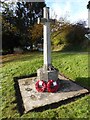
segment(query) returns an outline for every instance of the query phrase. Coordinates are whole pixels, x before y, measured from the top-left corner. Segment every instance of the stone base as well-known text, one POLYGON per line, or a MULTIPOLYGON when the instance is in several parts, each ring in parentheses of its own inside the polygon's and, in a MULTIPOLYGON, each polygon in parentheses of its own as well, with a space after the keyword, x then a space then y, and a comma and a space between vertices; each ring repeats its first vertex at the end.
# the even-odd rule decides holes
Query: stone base
POLYGON ((25 113, 35 108, 41 107, 47 105, 51 105, 49 104, 55 103, 66 100, 70 98, 76 97, 78 96, 89 92, 88 90, 82 87, 71 81, 63 76, 59 75, 58 78, 59 78, 58 82, 59 80, 59 90, 55 93, 50 93, 46 92, 40 93, 42 92, 37 92, 36 87, 35 89, 35 84, 37 80, 37 78, 36 77, 32 77, 28 78, 18 79, 18 81, 20 92, 22 97, 23 105, 25 109, 25 113))
POLYGON ((54 81, 58 80, 58 70, 54 69, 55 70, 46 70, 42 68, 41 68, 37 70, 37 80, 43 80, 47 82, 49 81, 47 80, 54 80, 54 81))

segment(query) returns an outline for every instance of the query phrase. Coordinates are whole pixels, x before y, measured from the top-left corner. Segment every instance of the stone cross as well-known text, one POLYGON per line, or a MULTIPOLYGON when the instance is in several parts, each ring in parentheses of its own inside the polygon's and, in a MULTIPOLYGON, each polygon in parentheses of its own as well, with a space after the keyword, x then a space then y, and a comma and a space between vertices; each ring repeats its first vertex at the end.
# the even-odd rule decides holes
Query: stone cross
POLYGON ((41 18, 38 18, 38 24, 41 22, 43 25, 43 31, 44 43, 44 47, 43 45, 44 50, 43 55, 44 53, 44 67, 47 71, 48 67, 52 66, 51 65, 51 47, 50 34, 50 22, 54 22, 56 20, 50 19, 49 18, 49 7, 44 7, 43 10, 44 15, 43 18, 39 19, 41 18))
POLYGON ((43 30, 44 44, 43 48, 44 50, 43 54, 44 56, 44 64, 43 68, 38 69, 37 72, 37 79, 39 80, 43 80, 47 82, 49 81, 47 80, 52 80, 56 81, 58 78, 58 70, 52 66, 51 61, 51 48, 50 33, 50 24, 51 22, 55 22, 55 20, 50 19, 49 16, 49 7, 45 7, 43 8, 44 14, 43 18, 39 19, 41 18, 38 18, 38 24, 41 23, 43 24, 43 30))

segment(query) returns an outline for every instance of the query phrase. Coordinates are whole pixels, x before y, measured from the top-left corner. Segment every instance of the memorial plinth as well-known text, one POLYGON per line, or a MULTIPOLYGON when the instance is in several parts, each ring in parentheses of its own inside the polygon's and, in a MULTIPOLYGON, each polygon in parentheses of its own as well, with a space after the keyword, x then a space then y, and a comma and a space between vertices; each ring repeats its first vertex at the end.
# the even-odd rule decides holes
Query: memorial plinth
POLYGON ((33 109, 38 108, 39 111, 39 108, 37 107, 44 107, 48 105, 52 105, 53 103, 57 103, 61 101, 61 102, 68 99, 72 99, 74 97, 78 97, 80 95, 85 94, 89 92, 88 90, 84 88, 79 85, 78 85, 72 81, 68 79, 61 75, 58 76, 59 80, 58 78, 59 87, 58 91, 54 93, 44 92, 39 92, 35 89, 35 85, 37 77, 33 77, 27 78, 18 79, 18 82, 20 91, 22 98, 23 103, 22 107, 23 105, 25 110, 24 112, 26 113, 33 109))
POLYGON ((37 79, 39 80, 43 80, 47 82, 48 80, 52 80, 56 81, 58 78, 58 72, 60 72, 56 69, 50 70, 46 70, 43 68, 41 68, 37 70, 37 79))

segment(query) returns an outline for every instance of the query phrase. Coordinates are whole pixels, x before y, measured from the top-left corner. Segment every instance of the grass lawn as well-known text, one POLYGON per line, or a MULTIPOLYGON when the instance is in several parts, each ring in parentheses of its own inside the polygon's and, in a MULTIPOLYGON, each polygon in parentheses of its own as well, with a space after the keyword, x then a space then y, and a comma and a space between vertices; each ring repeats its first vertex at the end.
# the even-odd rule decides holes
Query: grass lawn
MULTIPOLYGON (((0 100, 1 109, 0 116, 2 116, 2 118, 43 118, 90 118, 90 97, 89 95, 83 96, 85 97, 80 98, 74 102, 68 103, 70 104, 60 106, 57 108, 53 109, 45 110, 42 112, 30 112, 21 116, 20 115, 19 111, 18 113, 18 108, 15 95, 14 82, 13 78, 15 77, 27 75, 34 73, 36 73, 37 69, 41 67, 43 64, 43 57, 42 53, 34 52, 31 53, 23 54, 10 55, 6 55, 2 57, 2 60, 3 64, 1 65, 0 72, 0 80, 2 87, 2 89, 0 89, 0 92, 2 100, 0 100)), ((58 68, 60 72, 67 76, 71 79, 74 80, 80 84, 85 87, 90 88, 90 81, 89 83, 90 76, 88 79, 88 54, 86 53, 67 53, 53 52, 52 55, 52 63, 54 67, 58 68)))

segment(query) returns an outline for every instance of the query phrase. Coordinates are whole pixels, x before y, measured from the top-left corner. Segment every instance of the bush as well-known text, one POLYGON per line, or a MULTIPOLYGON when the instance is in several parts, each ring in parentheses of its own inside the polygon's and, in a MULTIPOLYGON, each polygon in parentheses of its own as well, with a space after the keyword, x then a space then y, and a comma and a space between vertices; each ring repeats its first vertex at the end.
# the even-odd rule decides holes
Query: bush
POLYGON ((74 45, 79 45, 83 43, 85 39, 85 37, 86 29, 84 28, 85 27, 79 24, 75 24, 74 26, 73 24, 66 35, 66 43, 68 43, 74 45))
POLYGON ((83 24, 78 23, 76 24, 66 24, 66 26, 62 26, 62 28, 61 28, 57 31, 53 33, 51 37, 52 39, 52 45, 55 46, 61 45, 65 45, 64 48, 65 46, 67 50, 67 48, 73 49, 74 46, 76 50, 77 49, 82 46, 82 45, 86 43, 85 40, 86 42, 85 34, 87 33, 87 29, 85 28, 83 24))

